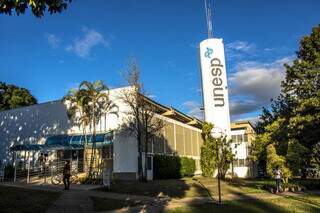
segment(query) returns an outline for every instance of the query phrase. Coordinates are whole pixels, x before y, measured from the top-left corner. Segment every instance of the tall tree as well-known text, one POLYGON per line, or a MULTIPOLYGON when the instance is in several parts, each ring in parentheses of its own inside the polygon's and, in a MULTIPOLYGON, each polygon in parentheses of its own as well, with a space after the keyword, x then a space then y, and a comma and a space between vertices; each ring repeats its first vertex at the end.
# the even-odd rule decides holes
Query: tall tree
POLYGON ((37 104, 37 101, 35 97, 31 95, 30 91, 24 88, 18 87, 14 85, 3 83, 5 82, 0 82, 0 111, 4 110, 13 109, 15 108, 37 104))
POLYGON ((148 160, 147 162, 149 146, 154 137, 158 137, 165 124, 161 118, 156 114, 156 108, 150 99, 147 98, 147 95, 143 88, 143 85, 140 81, 140 70, 138 65, 136 61, 133 59, 129 61, 127 70, 124 74, 125 79, 130 88, 126 89, 121 92, 121 99, 125 105, 129 106, 128 115, 122 129, 129 130, 130 134, 134 135, 137 141, 138 151, 138 173, 140 181, 147 181, 147 174, 148 160), (144 165, 142 159, 144 153, 144 161, 144 165))
POLYGON ((278 98, 273 100, 269 109, 264 108, 261 117, 262 121, 258 126, 258 134, 253 145, 253 152, 255 159, 266 163, 267 158, 267 153, 265 147, 272 144, 276 150, 276 154, 285 158, 285 163, 295 175, 299 175, 306 167, 310 167, 316 161, 317 157, 320 153, 317 150, 320 136, 320 25, 313 29, 310 35, 302 38, 300 42, 300 47, 296 58, 291 65, 285 63, 286 75, 282 85, 282 91, 278 98))
POLYGON ((68 5, 73 0, 0 0, 0 14, 6 14, 11 15, 14 10, 17 15, 24 14, 29 7, 30 7, 32 12, 34 16, 38 17, 42 17, 47 10, 50 14, 60 13, 66 9, 68 5))
MULTIPOLYGON (((292 115, 289 120, 289 127, 292 131, 290 133, 290 137, 297 140, 304 146, 311 151, 320 141, 320 66, 320 25, 312 29, 311 35, 303 37, 300 43, 300 47, 297 53, 297 58, 292 65, 286 65, 286 77, 282 84, 283 92, 287 95, 289 95, 296 101, 292 115)), ((311 162, 307 162, 308 165, 311 162)))

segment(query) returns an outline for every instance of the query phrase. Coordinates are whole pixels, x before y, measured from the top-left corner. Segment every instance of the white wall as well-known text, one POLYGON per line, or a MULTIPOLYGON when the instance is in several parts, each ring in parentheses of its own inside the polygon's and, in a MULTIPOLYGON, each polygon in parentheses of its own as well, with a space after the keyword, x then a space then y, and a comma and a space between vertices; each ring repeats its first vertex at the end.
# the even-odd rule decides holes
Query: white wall
POLYGON ((138 166, 138 158, 137 141, 133 136, 126 134, 118 132, 115 136, 114 145, 113 167, 113 172, 137 172, 138 166))
POLYGON ((43 138, 48 135, 55 134, 63 134, 67 132, 71 125, 67 118, 66 109, 64 105, 59 101, 54 101, 46 103, 35 105, 27 107, 23 107, 16 109, 12 110, 8 110, 0 112, 0 159, 8 161, 11 157, 11 154, 9 150, 10 147, 15 144, 23 144, 43 142, 43 138))

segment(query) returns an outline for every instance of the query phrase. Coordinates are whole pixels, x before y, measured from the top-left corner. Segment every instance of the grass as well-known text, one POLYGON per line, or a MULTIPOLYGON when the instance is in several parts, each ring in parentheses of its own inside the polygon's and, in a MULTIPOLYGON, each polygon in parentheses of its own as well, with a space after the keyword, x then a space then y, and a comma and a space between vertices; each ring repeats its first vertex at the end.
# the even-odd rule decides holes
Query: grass
MULTIPOLYGON (((284 196, 277 198, 271 198, 263 194, 259 197, 259 193, 270 193, 265 190, 266 186, 274 186, 275 184, 274 180, 268 179, 236 179, 232 180, 225 180, 221 181, 222 196, 235 195, 243 199, 225 202, 221 205, 207 203, 199 205, 191 202, 186 204, 185 207, 164 211, 169 213, 182 212, 241 212, 259 212, 264 213, 271 212, 275 213, 282 212, 320 212, 320 196, 318 195, 307 194, 296 196, 284 196), (255 199, 247 194, 255 193, 255 199)), ((142 183, 130 181, 118 181, 113 183, 110 190, 117 193, 149 196, 156 197, 168 196, 177 199, 189 197, 190 198, 195 197, 208 196, 208 190, 212 196, 217 196, 218 187, 217 186, 217 180, 213 178, 197 177, 192 178, 188 178, 164 180, 158 180, 150 181, 146 183, 142 183)), ((136 205, 130 201, 114 201, 100 199, 100 203, 96 203, 97 206, 101 205, 102 207, 98 210, 114 209, 136 205)), ((309 181, 304 183, 307 184, 317 185, 318 182, 309 181)))
MULTIPOLYGON (((224 195, 237 193, 238 194, 245 194, 260 193, 264 193, 266 192, 264 188, 265 185, 274 185, 274 181, 272 180, 267 180, 247 179, 249 180, 243 179, 236 179, 232 180, 222 180, 221 183, 221 194, 224 195)), ((218 184, 216 179, 203 177, 197 177, 199 178, 194 178, 197 182, 201 183, 203 186, 209 190, 211 194, 217 194, 218 192, 218 184)))
POLYGON ((306 196, 292 197, 284 197, 272 199, 262 200, 257 199, 253 200, 243 200, 226 202, 220 205, 209 203, 198 205, 187 205, 184 207, 163 211, 166 213, 192 213, 200 213, 213 212, 217 213, 222 212, 253 213, 253 212, 264 213, 270 213, 268 212, 277 213, 294 212, 298 213, 311 212, 320 212, 320 206, 319 204, 320 200, 320 196, 311 195, 306 196))
POLYGON ((18 213, 22 212, 27 213, 37 213, 44 212, 57 200, 61 193, 54 192, 50 192, 35 190, 18 188, 14 187, 0 186, 0 212, 6 213, 13 212, 18 213))
MULTIPOLYGON (((184 178, 180 179, 158 180, 150 181, 146 183, 141 183, 134 181, 117 181, 112 184, 110 191, 115 193, 128 194, 140 195, 156 197, 162 197, 167 196, 173 198, 196 197, 208 196, 208 189, 212 195, 217 193, 217 180, 213 178, 198 177, 196 178, 184 178)), ((238 179, 233 181, 221 181, 222 196, 233 193, 243 194, 254 193, 259 193, 266 192, 263 188, 264 185, 269 184, 274 184, 272 180, 242 180, 238 179)))
POLYGON ((168 196, 174 198, 193 197, 204 196, 208 195, 206 190, 196 181, 189 178, 184 178, 182 179, 156 180, 144 183, 125 181, 118 181, 112 184, 110 191, 118 193, 140 195, 156 197, 161 197, 168 196))
POLYGON ((91 197, 91 198, 93 202, 94 211, 106 211, 118 209, 127 207, 131 207, 144 204, 142 202, 130 200, 119 200, 107 198, 93 197, 91 197))

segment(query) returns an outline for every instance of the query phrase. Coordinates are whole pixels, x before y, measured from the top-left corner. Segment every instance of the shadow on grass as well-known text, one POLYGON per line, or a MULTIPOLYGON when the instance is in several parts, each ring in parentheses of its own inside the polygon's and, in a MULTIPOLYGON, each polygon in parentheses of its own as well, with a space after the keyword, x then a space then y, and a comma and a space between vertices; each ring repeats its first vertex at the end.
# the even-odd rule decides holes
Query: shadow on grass
POLYGON ((4 213, 8 212, 23 213, 29 212, 31 213, 44 212, 58 199, 61 194, 56 192, 43 191, 30 189, 25 189, 14 187, 4 186, 0 186, 0 212, 4 213))
POLYGON ((201 186, 191 179, 171 179, 167 180, 155 180, 148 182, 143 183, 134 181, 117 181, 113 183, 110 191, 113 192, 123 194, 141 195, 145 196, 156 197, 182 198, 187 197, 194 197, 207 196, 206 189, 201 186))
POLYGON ((213 212, 217 213, 224 212, 250 213, 258 212, 263 213, 267 213, 272 212, 272 213, 295 212, 320 212, 320 207, 312 203, 308 200, 302 200, 297 197, 291 197, 279 196, 279 198, 265 199, 257 197, 254 197, 240 193, 234 191, 234 195, 238 195, 237 200, 221 202, 223 204, 211 203, 194 204, 191 202, 186 204, 182 207, 177 208, 168 210, 163 212, 170 213, 176 213, 180 212, 189 213, 189 212, 196 213, 206 213, 213 212))
MULTIPOLYGON (((116 181, 112 184, 110 192, 128 195, 132 195, 132 197, 128 196, 126 200, 118 201, 116 206, 121 208, 132 207, 134 206, 136 210, 147 210, 147 212, 162 212, 171 200, 173 199, 190 198, 191 201, 195 197, 207 197, 208 195, 207 190, 195 181, 190 178, 185 179, 178 179, 160 180, 156 180, 148 182, 126 181, 116 181), (134 195, 144 196, 148 196, 150 198, 144 201, 142 196, 140 200, 136 200, 140 197, 134 197, 134 195)), ((99 202, 102 200, 94 200, 95 198, 92 200, 97 203, 94 205, 99 205, 99 210, 110 210, 110 206, 115 206, 112 204, 110 204, 110 199, 104 198, 106 200, 99 202)))

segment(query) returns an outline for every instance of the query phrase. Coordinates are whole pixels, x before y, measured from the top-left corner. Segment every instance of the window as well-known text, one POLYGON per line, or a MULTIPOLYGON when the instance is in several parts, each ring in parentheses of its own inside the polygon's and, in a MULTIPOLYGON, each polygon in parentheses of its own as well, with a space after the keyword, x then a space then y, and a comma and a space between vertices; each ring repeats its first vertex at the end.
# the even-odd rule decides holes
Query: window
POLYGON ((240 168, 241 166, 245 166, 245 159, 239 159, 239 164, 240 168))
POLYGON ((233 135, 231 136, 232 142, 237 142, 236 139, 236 135, 233 135))
POLYGON ((165 128, 165 151, 167 154, 171 154, 174 153, 175 146, 174 141, 174 125, 171 123, 166 123, 165 128))
POLYGON ((248 142, 248 134, 244 134, 244 142, 248 142))
POLYGON ((233 165, 234 167, 238 167, 238 159, 234 159, 233 161, 233 165))
POLYGON ((237 135, 237 142, 243 142, 243 135, 241 134, 242 135, 237 135))
POLYGON ((184 152, 185 147, 184 149, 184 134, 183 127, 179 125, 174 126, 176 127, 176 150, 178 155, 182 155, 186 154, 184 152))
POLYGON ((147 170, 152 170, 152 158, 153 157, 149 156, 147 158, 147 170))
POLYGON ((108 159, 112 159, 113 157, 113 145, 108 145, 104 147, 103 146, 102 153, 102 158, 108 159))
POLYGON ((112 141, 114 138, 113 132, 112 131, 105 134, 105 141, 112 141))
POLYGON ((252 154, 252 148, 249 146, 247 146, 247 154, 250 155, 252 154))

